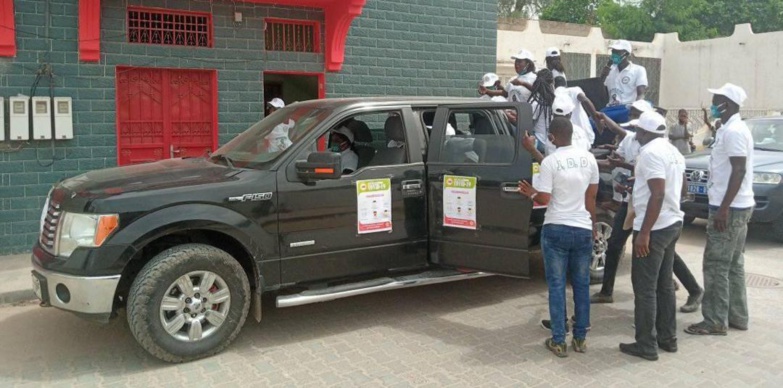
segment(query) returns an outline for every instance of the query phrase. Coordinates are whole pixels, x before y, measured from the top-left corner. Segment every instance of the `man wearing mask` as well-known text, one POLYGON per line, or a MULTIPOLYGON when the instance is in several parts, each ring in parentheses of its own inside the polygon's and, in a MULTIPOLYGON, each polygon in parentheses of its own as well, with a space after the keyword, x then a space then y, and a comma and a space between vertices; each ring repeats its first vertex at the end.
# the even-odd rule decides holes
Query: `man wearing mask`
POLYGON ((645 68, 630 61, 630 57, 632 53, 632 45, 626 40, 618 40, 611 45, 611 63, 604 67, 601 74, 609 96, 609 103, 602 111, 616 122, 628 122, 628 106, 638 100, 644 99, 648 84, 647 73, 645 68))
POLYGON ((492 101, 502 102, 506 102, 508 100, 501 95, 492 96, 487 93, 488 91, 495 92, 502 90, 500 80, 496 73, 486 73, 482 78, 482 79, 479 83, 479 94, 481 95, 480 99, 489 99, 492 101))
POLYGON ((555 117, 550 124, 549 141, 558 148, 543 160, 535 187, 524 181, 519 183, 520 192, 536 203, 548 206, 541 235, 547 284, 549 289, 549 304, 552 337, 545 340, 545 347, 559 357, 567 357, 565 312, 566 294, 566 278, 570 277, 574 295, 576 321, 574 326, 572 344, 574 351, 584 353, 587 349, 585 338, 590 323, 589 282, 589 268, 592 254, 593 230, 595 223, 595 199, 598 187, 599 175, 597 163, 593 155, 588 151, 572 146, 572 123, 564 117, 555 117))
POLYGON ((342 126, 331 132, 330 137, 331 151, 336 152, 341 154, 341 168, 343 174, 350 174, 356 171, 359 160, 358 156, 351 148, 354 141, 354 136, 352 131, 348 127, 342 126))
POLYGON ((713 95, 711 110, 712 118, 720 119, 723 124, 717 131, 710 158, 708 191, 709 211, 706 243, 703 264, 705 294, 702 307, 703 321, 688 327, 686 333, 698 335, 727 335, 727 327, 739 330, 748 330, 748 314, 744 267, 744 252, 747 227, 755 205, 753 186, 753 169, 754 143, 749 129, 738 112, 747 97, 743 88, 727 82, 721 89, 708 89, 713 95))
POLYGON ((633 221, 634 238, 632 266, 632 281, 634 296, 635 343, 620 344, 620 352, 652 361, 658 360, 658 348, 670 352, 677 352, 676 327, 676 303, 672 277, 676 242, 680 236, 684 214, 680 209, 681 196, 685 189, 685 160, 678 150, 665 139, 666 119, 656 112, 644 112, 636 125, 636 138, 642 147, 635 168, 636 176, 633 188, 633 206, 636 216, 633 221))

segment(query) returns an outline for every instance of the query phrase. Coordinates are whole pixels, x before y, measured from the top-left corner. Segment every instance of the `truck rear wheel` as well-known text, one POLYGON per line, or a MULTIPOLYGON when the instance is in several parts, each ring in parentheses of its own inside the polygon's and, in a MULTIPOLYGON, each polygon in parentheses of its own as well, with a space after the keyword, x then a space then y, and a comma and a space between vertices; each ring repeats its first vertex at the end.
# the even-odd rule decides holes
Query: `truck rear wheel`
POLYGON ((127 317, 131 331, 140 345, 153 356, 168 362, 185 362, 209 356, 220 352, 238 335, 248 314, 250 303, 250 289, 248 279, 243 269, 235 259, 224 251, 207 245, 197 244, 187 244, 171 248, 155 256, 142 270, 134 281, 128 297, 127 317))
MULTIPOLYGON (((605 264, 606 260, 606 254, 608 247, 608 241, 613 231, 612 227, 613 223, 614 214, 607 212, 600 212, 596 215, 599 232, 599 237, 594 240, 593 253, 590 269, 590 284, 598 284, 603 282, 605 264)), ((624 248, 619 260, 623 259, 625 255, 625 250, 624 248)))

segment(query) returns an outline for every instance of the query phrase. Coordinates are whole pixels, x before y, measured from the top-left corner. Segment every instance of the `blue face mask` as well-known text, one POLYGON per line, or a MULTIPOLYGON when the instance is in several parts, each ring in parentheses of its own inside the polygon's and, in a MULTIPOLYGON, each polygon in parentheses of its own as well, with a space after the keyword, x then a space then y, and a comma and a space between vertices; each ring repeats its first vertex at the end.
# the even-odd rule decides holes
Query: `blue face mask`
POLYGON ((623 55, 619 54, 613 54, 615 53, 611 54, 611 58, 612 62, 614 65, 618 65, 623 61, 625 57, 623 55))
POLYGON ((340 146, 338 145, 332 145, 330 149, 331 152, 340 153, 341 151, 340 146))
POLYGON ((523 76, 527 74, 529 72, 526 69, 521 71, 517 74, 520 76, 523 76))
POLYGON ((722 110, 719 108, 725 104, 720 104, 722 105, 711 105, 710 109, 711 113, 711 116, 716 119, 719 119, 725 111, 726 110, 722 110))

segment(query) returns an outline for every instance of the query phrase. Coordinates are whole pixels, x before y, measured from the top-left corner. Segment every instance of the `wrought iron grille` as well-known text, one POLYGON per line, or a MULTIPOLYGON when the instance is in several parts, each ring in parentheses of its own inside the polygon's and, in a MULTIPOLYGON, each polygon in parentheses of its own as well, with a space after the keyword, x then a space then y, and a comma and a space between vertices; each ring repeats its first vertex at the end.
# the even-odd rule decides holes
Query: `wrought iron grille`
POLYGON ((127 25, 128 41, 132 43, 138 43, 196 47, 212 47, 212 19, 210 14, 202 13, 128 7, 127 25))
POLYGON ((319 26, 317 22, 267 19, 265 29, 265 51, 303 52, 316 53, 320 51, 319 42, 319 26))

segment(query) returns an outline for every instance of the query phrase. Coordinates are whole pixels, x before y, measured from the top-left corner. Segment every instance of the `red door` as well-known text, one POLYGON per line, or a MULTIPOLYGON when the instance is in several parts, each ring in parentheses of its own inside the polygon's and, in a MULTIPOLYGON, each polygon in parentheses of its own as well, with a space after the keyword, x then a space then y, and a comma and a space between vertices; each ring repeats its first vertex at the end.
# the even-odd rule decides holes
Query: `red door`
POLYGON ((202 156, 212 151, 217 144, 216 75, 215 71, 117 67, 117 97, 118 165, 126 165, 150 162, 168 158, 202 156))

